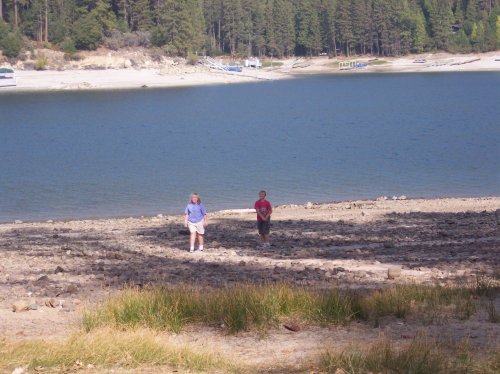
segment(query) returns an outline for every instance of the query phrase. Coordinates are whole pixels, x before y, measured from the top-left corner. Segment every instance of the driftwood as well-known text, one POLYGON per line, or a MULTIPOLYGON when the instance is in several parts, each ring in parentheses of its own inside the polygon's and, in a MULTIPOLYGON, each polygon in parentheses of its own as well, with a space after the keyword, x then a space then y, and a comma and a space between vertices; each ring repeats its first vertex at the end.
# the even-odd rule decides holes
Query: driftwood
POLYGON ((451 63, 450 66, 462 65, 478 61, 481 59, 479 58, 474 58, 476 59, 468 60, 463 62, 459 62, 451 63))

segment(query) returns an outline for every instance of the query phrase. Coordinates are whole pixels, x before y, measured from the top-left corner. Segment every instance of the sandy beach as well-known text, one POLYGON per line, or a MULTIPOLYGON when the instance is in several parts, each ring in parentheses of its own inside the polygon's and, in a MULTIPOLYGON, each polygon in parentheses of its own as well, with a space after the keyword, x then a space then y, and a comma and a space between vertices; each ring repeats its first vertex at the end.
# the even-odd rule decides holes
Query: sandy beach
POLYGON ((89 53, 83 58, 75 62, 62 62, 64 58, 51 51, 44 51, 49 56, 53 55, 45 71, 37 71, 27 68, 35 63, 22 62, 12 67, 16 68, 17 87, 3 87, 0 92, 14 92, 40 90, 125 89, 165 87, 181 87, 198 85, 241 83, 294 78, 294 76, 308 74, 339 74, 437 72, 488 71, 500 71, 500 52, 493 52, 482 54, 456 55, 440 53, 407 56, 399 58, 387 58, 361 57, 351 59, 369 65, 361 69, 339 70, 339 62, 348 60, 344 58, 332 59, 327 57, 303 58, 293 58, 274 62, 275 66, 258 69, 244 68, 242 72, 224 72, 199 65, 189 65, 184 62, 170 59, 154 61, 146 56, 138 56, 136 52, 132 53, 102 52, 89 53))
MULTIPOLYGON (((289 205, 274 207, 271 249, 259 249, 255 223, 255 213, 250 210, 231 210, 210 213, 205 252, 189 253, 181 215, 110 219, 0 224, 0 337, 10 339, 62 339, 77 327, 81 310, 92 305, 117 292, 127 284, 191 284, 217 287, 237 283, 281 282, 315 288, 371 289, 406 283, 451 285, 472 282, 480 275, 490 279, 500 276, 500 223, 495 211, 500 209, 500 197, 424 199, 383 199, 320 204, 289 205), (14 314, 11 308, 17 301, 37 305, 36 309, 14 314), (396 267, 400 273, 395 279, 388 279, 389 267, 396 267)), ((446 336, 455 341, 469 337, 472 347, 493 347, 500 343, 500 325, 488 322, 483 311, 464 321, 452 319, 429 325, 419 320, 401 322, 395 319, 384 320, 379 328, 361 324, 331 328, 309 327, 295 333, 282 328, 274 331, 264 341, 251 332, 230 338, 216 329, 201 328, 166 336, 169 341, 197 347, 207 347, 223 352, 231 349, 235 358, 256 364, 292 365, 314 357, 328 343, 343 348, 355 342, 376 340, 382 336, 403 342, 423 331, 431 337, 446 336)), ((500 310, 500 298, 496 298, 496 308, 500 310)))

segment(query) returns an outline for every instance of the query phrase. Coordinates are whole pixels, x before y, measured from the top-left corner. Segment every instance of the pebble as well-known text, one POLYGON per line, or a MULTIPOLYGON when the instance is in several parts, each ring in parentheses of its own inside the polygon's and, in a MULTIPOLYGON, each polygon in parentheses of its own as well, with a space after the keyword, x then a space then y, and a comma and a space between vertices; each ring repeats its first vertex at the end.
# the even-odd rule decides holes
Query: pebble
POLYGON ((67 312, 67 313, 75 311, 75 308, 73 307, 68 307, 60 309, 59 313, 60 312, 67 312))
POLYGON ((76 285, 72 284, 71 284, 67 286, 65 290, 66 293, 74 293, 78 292, 78 287, 76 285))
POLYGON ((53 308, 56 308, 59 304, 59 303, 56 299, 52 298, 45 301, 45 306, 53 308))
POLYGON ((49 280, 49 277, 46 275, 44 275, 40 277, 36 280, 35 284, 36 283, 41 283, 45 282, 49 280))
POLYGON ((29 301, 23 300, 16 300, 12 305, 12 311, 17 313, 20 312, 29 310, 30 308, 31 303, 29 301))
POLYGON ((394 279, 401 276, 401 266, 390 266, 388 269, 387 275, 388 279, 394 279))

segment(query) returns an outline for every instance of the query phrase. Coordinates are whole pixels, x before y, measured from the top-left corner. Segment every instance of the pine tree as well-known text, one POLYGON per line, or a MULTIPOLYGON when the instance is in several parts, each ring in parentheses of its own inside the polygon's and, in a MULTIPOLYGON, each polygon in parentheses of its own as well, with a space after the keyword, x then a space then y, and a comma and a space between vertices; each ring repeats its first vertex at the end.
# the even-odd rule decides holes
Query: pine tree
POLYGON ((372 31, 371 8, 371 0, 358 0, 352 3, 353 31, 353 35, 357 45, 357 49, 359 53, 364 54, 372 50, 372 31))
POLYGON ((374 33, 376 37, 374 41, 376 52, 379 55, 390 55, 390 39, 389 30, 390 28, 388 16, 388 12, 386 8, 386 4, 385 0, 373 0, 373 11, 372 15, 373 21, 374 33))
POLYGON ((317 10, 319 9, 318 4, 315 0, 305 0, 298 3, 296 16, 297 34, 297 46, 300 48, 309 56, 317 54, 321 49, 321 35, 319 19, 317 10))
POLYGON ((260 57, 265 53, 266 43, 266 4, 264 0, 258 0, 256 4, 253 15, 253 45, 252 52, 260 57))
POLYGON ((225 0, 222 7, 223 11, 223 25, 222 29, 224 34, 224 38, 228 45, 230 54, 233 56, 236 54, 238 43, 241 37, 243 20, 242 15, 242 9, 240 0, 225 0))
POLYGON ((135 0, 132 4, 130 12, 130 27, 132 31, 147 31, 152 29, 153 25, 153 13, 150 4, 149 0, 135 0))
MULTIPOLYGON (((158 20, 158 27, 154 29, 155 38, 161 39, 161 42, 165 43, 167 52, 187 56, 189 52, 196 52, 200 51, 203 45, 203 37, 204 21, 202 4, 200 0, 187 0, 181 1, 169 0, 165 0, 159 4, 156 10, 156 16, 158 20)), ((159 44, 157 39, 154 44, 159 44)))
POLYGON ((203 8, 204 16, 206 23, 206 32, 208 33, 209 43, 208 47, 210 52, 217 51, 217 53, 221 53, 223 48, 222 45, 222 0, 205 0, 203 8))
POLYGON ((354 40, 354 36, 351 13, 351 4, 350 0, 337 0, 336 21, 336 33, 342 49, 345 52, 346 56, 350 56, 351 52, 350 50, 351 44, 354 40))
POLYGON ((442 50, 447 50, 451 35, 451 27, 453 16, 451 8, 451 0, 427 0, 427 8, 429 16, 429 22, 431 30, 431 34, 436 48, 442 50))
POLYGON ((246 56, 252 55, 253 45, 254 41, 253 28, 253 16, 257 2, 253 2, 243 1, 241 5, 242 5, 242 18, 240 35, 240 39, 239 43, 238 52, 246 56))
POLYGON ((272 8, 272 25, 270 24, 267 26, 274 29, 274 34, 278 42, 276 49, 277 55, 281 56, 285 55, 288 56, 294 53, 295 47, 295 39, 294 10, 293 5, 290 1, 282 0, 274 0, 272 8))
POLYGON ((332 54, 336 56, 337 52, 337 41, 335 29, 336 1, 330 0, 322 0, 321 4, 322 8, 320 14, 320 18, 322 33, 322 45, 325 46, 327 51, 332 54))
POLYGON ((429 38, 426 29, 426 24, 424 15, 420 7, 414 7, 413 12, 414 28, 412 34, 412 41, 411 52, 416 53, 421 53, 425 51, 427 47, 429 42, 429 38))

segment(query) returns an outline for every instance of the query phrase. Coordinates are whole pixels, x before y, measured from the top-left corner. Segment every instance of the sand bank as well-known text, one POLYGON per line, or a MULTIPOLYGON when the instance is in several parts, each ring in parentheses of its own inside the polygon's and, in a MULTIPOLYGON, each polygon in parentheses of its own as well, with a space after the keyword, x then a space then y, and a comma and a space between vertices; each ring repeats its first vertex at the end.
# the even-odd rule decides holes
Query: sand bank
POLYGON ((24 91, 47 90, 51 91, 58 90, 111 89, 155 88, 164 87, 179 87, 205 85, 251 82, 261 80, 272 80, 282 78, 279 74, 268 72, 247 72, 243 74, 230 72, 226 73, 215 71, 178 73, 172 74, 162 72, 156 69, 111 69, 107 70, 79 70, 57 71, 20 71, 16 72, 17 87, 9 87, 4 91, 24 91))
POLYGON ((305 58, 294 58, 275 62, 275 66, 261 69, 244 68, 242 73, 224 72, 203 67, 180 64, 157 64, 145 63, 131 67, 128 59, 114 56, 88 56, 83 62, 58 68, 63 70, 52 70, 38 71, 17 69, 17 87, 2 87, 0 93, 40 90, 124 89, 166 87, 181 87, 202 85, 240 83, 285 79, 304 74, 342 74, 383 72, 387 73, 487 71, 500 71, 500 52, 491 52, 486 54, 454 55, 443 53, 407 56, 402 58, 386 58, 360 57, 355 60, 369 65, 361 69, 339 70, 339 62, 347 59, 331 59, 327 57, 305 58))

